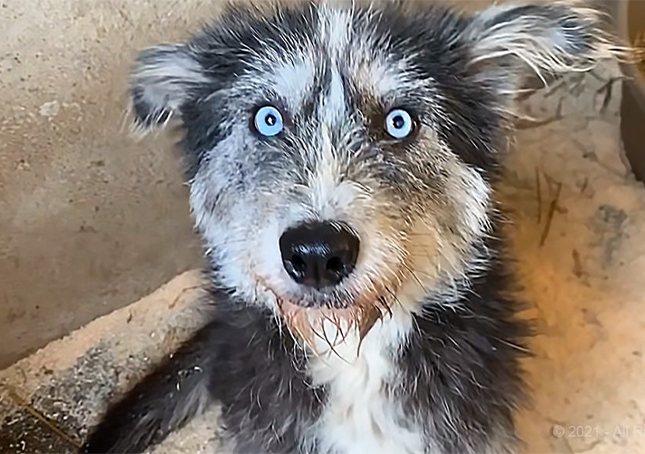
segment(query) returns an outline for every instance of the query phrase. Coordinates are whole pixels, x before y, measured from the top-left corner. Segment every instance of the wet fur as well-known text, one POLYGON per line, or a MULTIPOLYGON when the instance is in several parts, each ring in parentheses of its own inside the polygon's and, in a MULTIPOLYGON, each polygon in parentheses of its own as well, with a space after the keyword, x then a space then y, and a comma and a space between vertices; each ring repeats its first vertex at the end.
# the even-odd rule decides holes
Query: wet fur
POLYGON ((184 44, 160 46, 142 52, 133 71, 132 95, 137 131, 144 132, 180 120, 191 206, 209 258, 210 303, 216 308, 214 317, 175 353, 111 408, 89 437, 83 453, 139 453, 156 444, 213 403, 220 404, 227 449, 242 453, 308 453, 401 452, 461 453, 514 452, 517 446, 512 414, 524 397, 520 366, 528 327, 516 317, 521 304, 514 298, 492 186, 511 133, 514 97, 531 71, 544 79, 568 71, 587 71, 612 51, 593 10, 561 2, 539 5, 502 5, 470 16, 439 5, 392 3, 377 7, 304 5, 274 8, 230 7, 214 24, 184 44), (311 219, 347 223, 361 239, 361 255, 352 275, 331 291, 312 292, 295 285, 283 271, 277 241, 282 230, 311 219), (255 107, 270 102, 283 110, 287 127, 282 136, 263 140, 249 128, 255 107), (383 132, 383 117, 392 107, 403 107, 416 114, 420 126, 413 138, 391 141, 383 132))

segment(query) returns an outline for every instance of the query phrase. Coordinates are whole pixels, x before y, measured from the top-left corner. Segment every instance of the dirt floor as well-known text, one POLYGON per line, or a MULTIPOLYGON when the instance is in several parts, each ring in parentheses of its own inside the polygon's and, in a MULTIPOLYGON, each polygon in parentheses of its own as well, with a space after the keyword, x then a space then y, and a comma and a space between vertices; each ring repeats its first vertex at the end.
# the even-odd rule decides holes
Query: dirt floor
MULTIPOLYGON (((513 215, 507 230, 513 241, 513 252, 518 261, 517 274, 531 308, 526 315, 537 319, 539 332, 532 345, 536 355, 525 363, 533 397, 532 404, 517 415, 526 453, 645 453, 645 364, 643 360, 645 324, 645 187, 634 180, 623 161, 618 126, 619 84, 610 85, 618 70, 612 64, 581 79, 572 77, 525 100, 523 110, 538 121, 521 120, 515 151, 508 157, 508 175, 499 192, 513 215)), ((198 279, 195 273, 183 274, 145 299, 96 320, 0 373, 0 422, 0 453, 70 452, 113 398, 199 324, 198 279)), ((217 408, 171 438, 156 452, 192 454, 216 447, 217 408)))

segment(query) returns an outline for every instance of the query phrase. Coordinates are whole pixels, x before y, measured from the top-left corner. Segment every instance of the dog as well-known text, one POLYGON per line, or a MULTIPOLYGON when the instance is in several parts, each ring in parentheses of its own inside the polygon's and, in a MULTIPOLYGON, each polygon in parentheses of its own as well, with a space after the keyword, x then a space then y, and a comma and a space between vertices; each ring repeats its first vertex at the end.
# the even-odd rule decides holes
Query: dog
POLYGON ((80 450, 85 453, 142 453, 213 404, 221 405, 223 453, 513 453, 520 446, 513 415, 527 396, 521 365, 531 333, 530 324, 522 320, 502 228, 505 217, 493 189, 512 135, 516 98, 531 75, 544 80, 572 71, 587 71, 612 52, 598 12, 577 2, 554 1, 524 4, 506 3, 469 13, 441 4, 388 2, 379 5, 307 3, 278 6, 229 6, 215 21, 184 43, 160 45, 141 51, 133 67, 130 92, 136 129, 145 133, 178 121, 194 222, 203 239, 208 263, 208 300, 214 315, 182 346, 111 407, 80 450))

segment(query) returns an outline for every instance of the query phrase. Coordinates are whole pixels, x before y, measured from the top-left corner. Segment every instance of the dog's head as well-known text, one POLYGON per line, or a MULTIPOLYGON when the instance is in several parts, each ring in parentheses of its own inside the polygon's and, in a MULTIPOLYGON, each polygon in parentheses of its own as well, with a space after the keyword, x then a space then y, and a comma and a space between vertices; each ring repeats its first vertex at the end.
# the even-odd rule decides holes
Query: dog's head
POLYGON ((132 95, 137 124, 144 129, 165 125, 172 116, 181 119, 193 211, 221 284, 234 290, 248 301, 269 306, 305 337, 317 317, 357 322, 364 329, 395 306, 412 312, 436 293, 457 292, 461 281, 486 258, 481 240, 489 233, 491 202, 490 178, 507 140, 514 96, 529 70, 542 76, 565 71, 590 69, 605 50, 593 11, 557 1, 539 5, 503 5, 469 16, 435 5, 392 5, 370 8, 308 5, 273 9, 229 8, 216 23, 186 43, 150 48, 141 54, 133 74, 132 95))

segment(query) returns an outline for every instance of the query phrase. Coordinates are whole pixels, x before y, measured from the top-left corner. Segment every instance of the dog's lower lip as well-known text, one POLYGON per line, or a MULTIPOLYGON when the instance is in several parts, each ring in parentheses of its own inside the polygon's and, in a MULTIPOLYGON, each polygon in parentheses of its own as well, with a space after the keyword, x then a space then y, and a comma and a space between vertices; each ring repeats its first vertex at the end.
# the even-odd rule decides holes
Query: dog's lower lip
POLYGON ((332 301, 322 301, 310 302, 299 300, 283 299, 282 301, 287 303, 298 308, 305 309, 332 309, 336 308, 332 301))
POLYGON ((354 302, 353 300, 342 301, 332 298, 318 297, 320 298, 295 297, 292 295, 277 295, 278 304, 283 307, 290 307, 291 309, 317 311, 318 310, 328 310, 326 311, 342 310, 351 308, 354 302))

